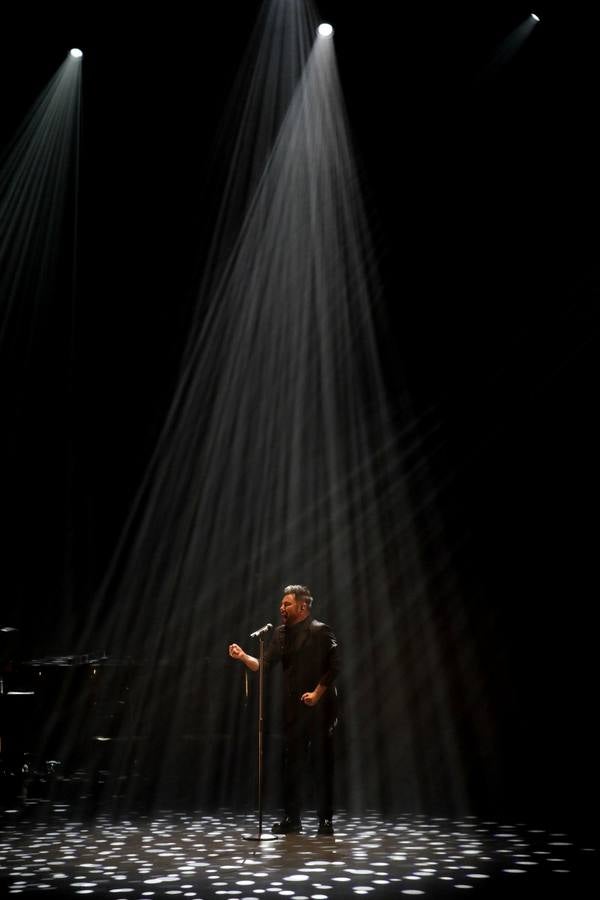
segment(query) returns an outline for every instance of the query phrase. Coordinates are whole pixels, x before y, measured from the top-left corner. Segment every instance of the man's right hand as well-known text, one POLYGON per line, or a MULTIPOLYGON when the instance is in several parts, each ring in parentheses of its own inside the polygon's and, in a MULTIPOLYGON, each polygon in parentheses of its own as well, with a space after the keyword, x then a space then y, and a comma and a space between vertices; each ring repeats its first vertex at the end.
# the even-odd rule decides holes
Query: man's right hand
POLYGON ((229 645, 228 651, 231 658, 241 661, 247 668, 254 672, 258 671, 260 666, 259 660, 252 656, 249 656, 236 642, 229 645))

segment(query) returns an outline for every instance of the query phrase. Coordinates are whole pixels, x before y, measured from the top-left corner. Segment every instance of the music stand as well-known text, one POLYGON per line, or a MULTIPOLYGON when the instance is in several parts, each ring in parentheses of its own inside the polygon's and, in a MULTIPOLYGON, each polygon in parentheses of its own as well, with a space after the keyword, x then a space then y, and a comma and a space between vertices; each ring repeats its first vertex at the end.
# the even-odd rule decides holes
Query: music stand
POLYGON ((262 823, 263 813, 262 809, 263 797, 263 748, 264 726, 264 668, 263 664, 264 656, 264 637, 259 633, 259 696, 258 719, 258 833, 255 835, 243 835, 243 839, 250 841, 274 840, 279 839, 280 835, 268 834, 262 834, 262 823))

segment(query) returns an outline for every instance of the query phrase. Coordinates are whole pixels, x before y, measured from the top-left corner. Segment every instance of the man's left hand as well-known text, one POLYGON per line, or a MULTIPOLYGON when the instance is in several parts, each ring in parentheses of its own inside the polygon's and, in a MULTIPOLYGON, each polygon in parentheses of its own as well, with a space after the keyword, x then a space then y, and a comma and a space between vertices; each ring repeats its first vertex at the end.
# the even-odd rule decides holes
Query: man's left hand
POLYGON ((308 706, 314 706, 319 702, 319 697, 316 692, 305 692, 301 697, 301 702, 308 706))

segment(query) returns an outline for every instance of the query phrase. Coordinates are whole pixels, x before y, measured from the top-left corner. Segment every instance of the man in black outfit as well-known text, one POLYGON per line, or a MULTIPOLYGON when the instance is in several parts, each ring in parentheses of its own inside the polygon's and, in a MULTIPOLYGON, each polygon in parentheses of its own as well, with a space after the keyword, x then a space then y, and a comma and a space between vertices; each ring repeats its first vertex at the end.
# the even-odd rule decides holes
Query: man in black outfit
MULTIPOLYGON (((303 779, 306 757, 310 753, 316 781, 317 793, 318 835, 333 835, 333 734, 337 719, 336 689, 333 683, 339 668, 337 642, 329 626, 312 618, 310 610, 313 602, 309 589, 301 585, 286 586, 280 605, 280 613, 283 624, 276 629, 264 658, 265 671, 279 661, 283 669, 284 758, 283 763, 284 819, 273 826, 272 832, 282 834, 302 832, 301 813, 303 779)), ((228 655, 241 661, 252 671, 258 671, 260 661, 245 653, 239 645, 231 643, 228 655)))

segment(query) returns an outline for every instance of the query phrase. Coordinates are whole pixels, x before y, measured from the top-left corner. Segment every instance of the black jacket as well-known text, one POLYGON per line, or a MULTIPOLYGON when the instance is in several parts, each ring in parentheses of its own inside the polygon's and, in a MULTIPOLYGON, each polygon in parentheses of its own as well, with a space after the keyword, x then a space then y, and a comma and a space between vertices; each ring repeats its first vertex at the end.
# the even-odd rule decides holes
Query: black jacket
POLYGON ((283 669, 283 689, 284 717, 286 722, 292 721, 309 710, 316 718, 326 719, 329 723, 337 717, 336 691, 334 682, 339 670, 338 644, 330 627, 310 617, 293 626, 280 626, 276 628, 264 658, 265 671, 280 661, 283 669), (329 688, 315 707, 307 707, 299 701, 303 693, 313 691, 319 683, 329 688))

